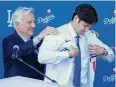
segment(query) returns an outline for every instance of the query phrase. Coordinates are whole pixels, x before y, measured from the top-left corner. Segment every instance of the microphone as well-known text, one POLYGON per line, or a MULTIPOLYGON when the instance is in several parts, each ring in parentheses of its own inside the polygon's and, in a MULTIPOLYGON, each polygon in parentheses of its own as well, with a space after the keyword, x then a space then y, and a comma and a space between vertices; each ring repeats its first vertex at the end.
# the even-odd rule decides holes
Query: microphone
POLYGON ((24 61, 20 58, 19 59, 17 54, 19 50, 19 46, 18 45, 14 45, 13 48, 13 50, 12 59, 16 59, 29 67, 41 75, 45 77, 54 83, 58 83, 56 81, 50 78, 44 74, 40 71, 38 70, 34 67, 30 65, 24 61))
POLYGON ((14 45, 13 48, 12 59, 14 59, 18 57, 17 52, 18 54, 19 49, 19 46, 18 45, 14 45))

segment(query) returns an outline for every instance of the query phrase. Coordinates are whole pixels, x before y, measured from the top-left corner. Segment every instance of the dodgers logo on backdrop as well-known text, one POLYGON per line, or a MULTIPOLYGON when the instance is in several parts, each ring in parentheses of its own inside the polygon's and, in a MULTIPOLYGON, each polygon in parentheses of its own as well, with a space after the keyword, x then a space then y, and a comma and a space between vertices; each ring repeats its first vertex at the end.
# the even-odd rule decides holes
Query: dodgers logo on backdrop
POLYGON ((7 10, 8 16, 8 21, 7 19, 8 27, 13 27, 13 24, 11 16, 11 11, 13 10, 7 10))
POLYGON ((37 22, 37 24, 44 23, 42 24, 46 23, 46 24, 50 21, 54 19, 55 19, 55 15, 53 14, 51 14, 51 9, 48 9, 47 12, 47 16, 43 17, 38 17, 37 22))
MULTIPOLYGON (((104 18, 103 22, 104 20, 104 24, 115 24, 116 18, 116 17, 112 17, 110 18, 104 18)), ((114 15, 116 15, 116 10, 114 10, 114 15)))
POLYGON ((114 82, 116 79, 116 68, 113 68, 113 73, 115 73, 110 76, 107 75, 103 76, 103 82, 114 82))
POLYGON ((115 24, 115 22, 116 18, 114 17, 110 18, 104 18, 103 22, 104 20, 104 24, 115 24))
POLYGON ((38 20, 37 24, 44 23, 42 24, 46 23, 47 25, 47 23, 55 18, 55 15, 53 14, 45 17, 38 17, 37 22, 38 20))
POLYGON ((103 76, 103 82, 114 82, 116 78, 116 75, 115 74, 110 76, 107 75, 103 76))

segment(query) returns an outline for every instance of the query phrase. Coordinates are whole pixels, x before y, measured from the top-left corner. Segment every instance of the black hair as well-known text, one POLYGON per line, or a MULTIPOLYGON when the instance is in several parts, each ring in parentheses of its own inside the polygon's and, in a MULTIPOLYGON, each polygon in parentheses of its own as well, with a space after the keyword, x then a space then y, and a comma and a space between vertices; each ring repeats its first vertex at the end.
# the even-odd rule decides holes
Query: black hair
POLYGON ((82 20, 83 21, 90 24, 94 24, 98 22, 98 16, 96 10, 89 4, 82 4, 78 6, 77 6, 74 13, 73 12, 72 20, 75 18, 73 17, 77 15, 80 21, 82 20))

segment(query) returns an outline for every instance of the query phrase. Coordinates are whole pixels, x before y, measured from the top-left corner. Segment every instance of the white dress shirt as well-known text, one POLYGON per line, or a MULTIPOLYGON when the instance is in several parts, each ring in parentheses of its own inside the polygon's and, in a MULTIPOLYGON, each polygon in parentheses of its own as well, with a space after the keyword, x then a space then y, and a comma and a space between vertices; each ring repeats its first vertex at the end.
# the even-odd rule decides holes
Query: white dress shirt
MULTIPOLYGON (((40 40, 39 41, 37 36, 33 38, 33 44, 36 48, 37 44, 41 41, 40 40)), ((24 42, 26 42, 31 39, 29 38, 27 38, 23 36, 18 32, 17 32, 19 36, 23 39, 24 42)))
MULTIPOLYGON (((39 49, 38 57, 38 61, 43 64, 47 64, 46 69, 46 75, 51 78, 55 80, 60 84, 65 85, 73 85, 73 81, 74 65, 74 58, 69 58, 69 56, 68 51, 63 51, 65 48, 70 49, 71 49, 71 47, 79 48, 76 45, 76 38, 75 38, 77 35, 73 28, 72 29, 71 22, 60 27, 58 27, 60 34, 56 36, 49 35, 45 37, 43 42, 39 49)), ((82 63, 81 64, 82 67, 80 68, 82 69, 81 72, 82 76, 84 73, 82 72, 86 72, 83 69, 83 67, 86 67, 86 64, 90 63, 88 56, 88 52, 85 52, 84 43, 85 45, 85 38, 87 38, 88 43, 94 43, 94 41, 95 39, 97 43, 95 43, 105 48, 108 52, 108 56, 104 58, 110 61, 114 58, 110 56, 114 54, 113 53, 112 50, 107 46, 103 44, 100 40, 97 39, 95 34, 90 31, 88 31, 85 35, 81 36, 80 41, 81 56, 82 63), (110 58, 108 57, 109 55, 110 57, 110 58)), ((46 77, 45 80, 46 81, 50 82, 46 77)), ((94 80, 94 75, 93 73, 92 80, 94 80)), ((91 82, 92 84, 94 83, 92 82, 91 82)), ((92 65, 91 63, 90 65, 92 65)))

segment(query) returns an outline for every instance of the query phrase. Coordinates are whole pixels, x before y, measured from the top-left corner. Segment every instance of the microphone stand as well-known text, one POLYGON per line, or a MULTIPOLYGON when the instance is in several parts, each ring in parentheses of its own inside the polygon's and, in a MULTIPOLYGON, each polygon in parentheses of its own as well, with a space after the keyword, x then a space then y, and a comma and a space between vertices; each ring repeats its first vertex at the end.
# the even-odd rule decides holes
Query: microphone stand
POLYGON ((26 65, 40 74, 48 79, 54 83, 58 83, 56 81, 52 79, 45 75, 41 72, 35 68, 24 61, 20 58, 14 58, 21 62, 25 64, 26 65))

